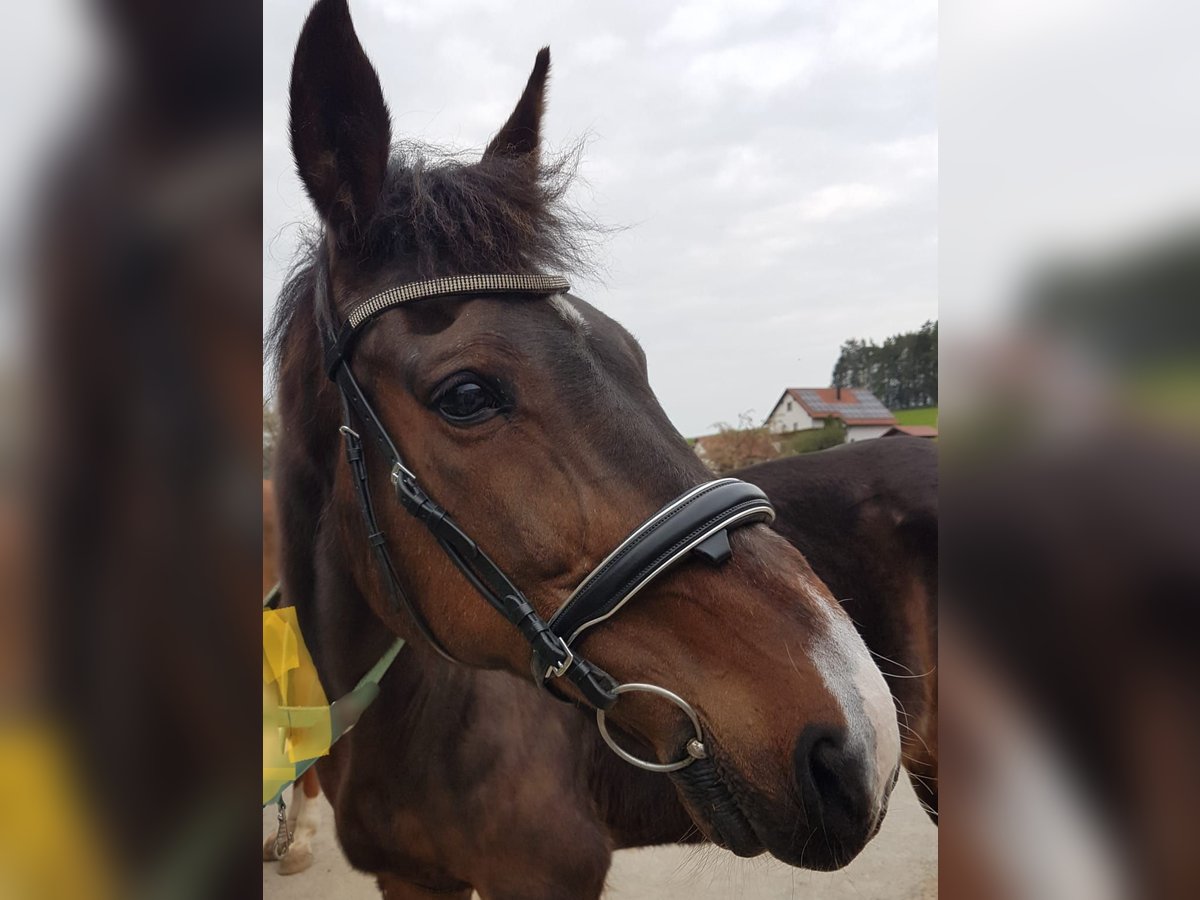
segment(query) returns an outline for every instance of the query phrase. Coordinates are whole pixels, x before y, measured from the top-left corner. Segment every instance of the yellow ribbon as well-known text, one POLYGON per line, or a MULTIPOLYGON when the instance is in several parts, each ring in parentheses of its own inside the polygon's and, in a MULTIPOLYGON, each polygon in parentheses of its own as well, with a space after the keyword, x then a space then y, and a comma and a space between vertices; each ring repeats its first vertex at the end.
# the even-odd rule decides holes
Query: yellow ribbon
POLYGON ((301 635, 294 608, 263 609, 263 804, 267 803, 284 786, 299 776, 296 764, 328 753, 332 734, 329 704, 301 635))

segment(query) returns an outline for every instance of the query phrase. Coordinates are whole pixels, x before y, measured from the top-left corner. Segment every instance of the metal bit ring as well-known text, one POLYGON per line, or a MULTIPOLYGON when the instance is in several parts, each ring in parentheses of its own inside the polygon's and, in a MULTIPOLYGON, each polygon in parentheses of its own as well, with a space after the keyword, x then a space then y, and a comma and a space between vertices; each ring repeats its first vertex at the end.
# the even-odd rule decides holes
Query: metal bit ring
POLYGON ((707 752, 703 742, 703 732, 697 715, 690 705, 681 697, 666 689, 655 685, 638 683, 620 684, 613 692, 618 695, 631 692, 640 692, 649 693, 670 701, 687 715, 695 731, 695 735, 686 745, 687 754, 683 759, 669 763, 659 763, 646 761, 634 756, 617 744, 607 729, 605 711, 598 709, 596 713, 597 726, 602 737, 615 754, 630 764, 648 771, 664 773, 677 771, 689 765, 697 759, 706 758, 707 752))

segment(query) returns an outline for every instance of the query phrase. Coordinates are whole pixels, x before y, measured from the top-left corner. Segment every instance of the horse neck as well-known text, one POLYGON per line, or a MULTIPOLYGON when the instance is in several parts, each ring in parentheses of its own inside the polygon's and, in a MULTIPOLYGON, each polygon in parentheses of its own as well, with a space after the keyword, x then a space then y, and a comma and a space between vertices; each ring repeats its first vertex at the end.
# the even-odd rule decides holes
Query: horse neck
POLYGON ((285 601, 296 608, 302 631, 330 699, 348 690, 385 650, 391 639, 348 575, 347 554, 333 509, 333 482, 337 466, 343 465, 338 427, 341 418, 335 387, 321 370, 321 341, 312 315, 297 314, 284 339, 285 349, 279 379, 278 400, 282 436, 273 465, 279 508, 280 579, 285 601))

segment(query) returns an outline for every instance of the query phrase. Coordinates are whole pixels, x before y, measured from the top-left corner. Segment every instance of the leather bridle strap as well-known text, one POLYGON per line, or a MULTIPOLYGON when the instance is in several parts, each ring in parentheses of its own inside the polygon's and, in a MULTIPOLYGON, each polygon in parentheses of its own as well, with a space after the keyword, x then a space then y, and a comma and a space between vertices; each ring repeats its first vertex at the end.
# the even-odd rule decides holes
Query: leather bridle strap
POLYGON ((584 632, 611 617, 649 583, 692 553, 715 565, 725 562, 732 553, 727 533, 730 529, 751 523, 774 521, 774 511, 767 497, 758 487, 734 478, 727 478, 702 484, 669 503, 644 522, 590 573, 549 621, 549 627, 572 647, 584 632))
MULTIPOLYGON (((378 524, 370 494, 369 478, 360 435, 350 426, 352 406, 360 410, 360 419, 374 420, 374 414, 351 375, 350 380, 355 393, 348 393, 344 384, 342 388, 343 424, 340 429, 345 441, 345 452, 368 535, 368 539, 385 579, 393 607, 404 609, 422 635, 439 655, 451 662, 455 661, 435 635, 422 613, 411 601, 401 585, 386 546, 386 538, 378 524)), ((385 452, 393 446, 386 432, 380 427, 373 430, 373 434, 383 439, 385 452)))
MULTIPOLYGON (((694 552, 716 565, 730 557, 727 530, 775 517, 770 503, 760 489, 735 479, 718 480, 693 488, 658 511, 631 534, 584 581, 548 623, 504 572, 419 485, 350 369, 349 355, 355 339, 367 323, 394 305, 422 298, 462 294, 555 294, 570 289, 565 279, 540 275, 478 275, 438 279, 404 285, 379 294, 352 309, 340 332, 326 341, 326 359, 329 375, 339 386, 343 401, 346 453, 370 541, 396 605, 403 606, 424 637, 446 658, 454 660, 402 589, 373 509, 360 429, 378 444, 389 466, 395 494, 402 507, 425 526, 467 581, 530 643, 535 681, 541 685, 551 678, 567 678, 596 710, 607 710, 616 702, 619 686, 613 678, 572 651, 571 645, 584 631, 612 616, 646 585, 694 552)), ((327 290, 322 271, 318 278, 318 291, 327 290)))
MULTIPOLYGON (((732 554, 727 532, 733 528, 774 519, 774 511, 764 493, 756 486, 731 478, 701 484, 673 500, 644 522, 589 574, 548 622, 549 629, 579 658, 574 648, 582 633, 611 617, 648 584, 693 554, 716 566, 724 563, 732 554)), ((535 652, 531 665, 535 680, 541 682, 558 673, 548 668, 535 652)))
MULTIPOLYGON (((567 673, 589 703, 604 710, 616 702, 615 681, 603 671, 581 660, 574 666, 571 653, 495 563, 455 524, 452 518, 421 489, 357 381, 348 361, 354 340, 375 317, 398 304, 431 297, 483 293, 499 294, 506 293, 545 295, 570 290, 567 280, 553 275, 504 275, 456 276, 406 284, 377 294, 352 309, 339 333, 326 343, 326 365, 330 378, 338 384, 342 396, 346 453, 368 534, 395 606, 402 606, 423 636, 443 658, 456 661, 403 590, 373 509, 361 435, 352 426, 355 418, 368 435, 377 441, 389 464, 396 495, 404 509, 424 524, 469 583, 524 636, 538 658, 547 660, 559 671, 567 673)), ((315 288, 319 292, 318 305, 332 310, 328 289, 328 271, 320 254, 315 288)))
POLYGON ((383 291, 358 304, 349 311, 345 322, 332 341, 326 345, 326 370, 334 380, 337 367, 348 357, 353 342, 366 324, 385 311, 407 302, 435 297, 489 294, 523 294, 541 296, 564 293, 570 289, 569 282, 563 277, 537 274, 504 274, 500 275, 461 275, 406 283, 383 291))
MULTIPOLYGON (((582 660, 574 660, 566 646, 549 628, 522 593, 485 552, 461 530, 451 517, 423 491, 412 472, 404 465, 392 441, 347 364, 342 363, 333 375, 343 394, 348 421, 352 412, 368 436, 376 439, 389 464, 395 495, 405 510, 429 529, 449 558, 487 602, 519 630, 539 660, 569 676, 590 704, 606 710, 614 703, 616 682, 606 673, 582 660)), ((348 424, 343 426, 347 454, 369 535, 394 600, 400 602, 423 635, 442 656, 455 662, 401 586, 373 511, 360 435, 348 424)))

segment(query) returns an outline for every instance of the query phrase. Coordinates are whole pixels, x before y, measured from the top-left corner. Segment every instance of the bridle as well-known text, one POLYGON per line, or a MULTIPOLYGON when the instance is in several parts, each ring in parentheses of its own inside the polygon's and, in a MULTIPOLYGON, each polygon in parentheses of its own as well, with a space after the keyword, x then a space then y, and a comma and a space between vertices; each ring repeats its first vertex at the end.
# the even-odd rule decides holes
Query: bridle
MULTIPOLYGON (((761 489, 733 478, 711 481, 688 490, 638 526, 582 582, 548 621, 542 618, 522 592, 478 544, 421 488, 353 373, 350 359, 356 341, 379 315, 404 303, 437 297, 492 295, 553 296, 570 290, 564 277, 536 274, 483 274, 445 277, 402 284, 375 295, 351 308, 338 332, 325 335, 326 373, 340 388, 343 410, 341 433, 369 540, 395 606, 403 607, 423 636, 443 658, 456 662, 402 588, 375 513, 364 455, 364 437, 378 445, 390 469, 390 479, 400 506, 429 530, 451 561, 483 598, 520 632, 531 648, 531 669, 535 683, 548 689, 553 680, 566 678, 596 710, 601 735, 623 759, 651 771, 675 771, 706 755, 700 724, 695 711, 679 696, 656 685, 622 684, 578 654, 578 643, 585 632, 612 617, 649 584, 693 553, 718 566, 732 555, 727 532, 736 527, 774 520, 774 509, 761 489), (633 757, 611 739, 604 716, 622 693, 643 691, 667 699, 683 710, 693 724, 696 736, 686 744, 687 756, 673 763, 652 763, 633 757)), ((319 253, 316 284, 318 307, 331 311, 328 268, 319 253)))

